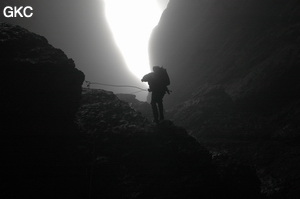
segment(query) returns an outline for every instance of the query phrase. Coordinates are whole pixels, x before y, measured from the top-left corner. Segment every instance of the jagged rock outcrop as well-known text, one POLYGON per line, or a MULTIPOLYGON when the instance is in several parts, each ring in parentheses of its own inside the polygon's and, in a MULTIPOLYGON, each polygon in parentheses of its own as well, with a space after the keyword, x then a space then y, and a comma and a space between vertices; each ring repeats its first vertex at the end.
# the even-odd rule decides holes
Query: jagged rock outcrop
POLYGON ((18 127, 25 130, 30 128, 32 130, 41 128, 46 129, 58 122, 69 122, 73 120, 80 102, 81 88, 84 78, 84 74, 75 68, 74 61, 66 56, 62 50, 55 48, 49 44, 45 38, 30 32, 18 26, 0 23, 0 52, 1 50, 0 61, 2 70, 1 77, 1 103, 3 107, 1 111, 3 125, 7 126, 8 129, 18 127))
POLYGON ((300 27, 300 4, 297 0, 261 1, 241 1, 231 0, 222 2, 215 0, 188 0, 184 1, 172 0, 169 4, 152 36, 150 49, 151 61, 153 65, 163 65, 167 68, 172 81, 172 100, 167 106, 173 108, 169 116, 177 123, 191 130, 194 136, 204 142, 209 140, 212 148, 220 150, 229 150, 242 158, 249 157, 250 162, 257 166, 263 183, 263 189, 266 193, 284 190, 285 197, 297 196, 295 187, 299 186, 299 171, 292 165, 299 165, 300 159, 291 155, 299 152, 298 146, 300 139, 299 131, 300 89, 299 69, 300 59, 299 55, 300 27), (284 172, 280 173, 283 169, 289 173, 284 172))

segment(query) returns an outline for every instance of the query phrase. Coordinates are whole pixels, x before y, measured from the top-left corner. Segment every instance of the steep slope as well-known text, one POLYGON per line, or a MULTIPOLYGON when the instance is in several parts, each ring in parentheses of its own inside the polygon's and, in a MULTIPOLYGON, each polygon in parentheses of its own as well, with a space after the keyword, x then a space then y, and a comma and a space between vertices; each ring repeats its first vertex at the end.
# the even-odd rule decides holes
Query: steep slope
POLYGON ((152 65, 162 64, 167 68, 172 80, 172 101, 168 104, 170 117, 177 123, 185 127, 204 144, 208 145, 211 150, 233 154, 240 159, 256 166, 263 184, 262 189, 265 193, 275 193, 279 190, 278 197, 287 198, 297 197, 299 188, 299 154, 300 86, 299 71, 300 57, 299 45, 300 39, 300 3, 294 0, 285 1, 281 0, 275 1, 241 1, 231 0, 224 2, 203 0, 199 1, 193 0, 182 1, 178 0, 172 0, 169 4, 158 26, 153 32, 150 50, 152 65))

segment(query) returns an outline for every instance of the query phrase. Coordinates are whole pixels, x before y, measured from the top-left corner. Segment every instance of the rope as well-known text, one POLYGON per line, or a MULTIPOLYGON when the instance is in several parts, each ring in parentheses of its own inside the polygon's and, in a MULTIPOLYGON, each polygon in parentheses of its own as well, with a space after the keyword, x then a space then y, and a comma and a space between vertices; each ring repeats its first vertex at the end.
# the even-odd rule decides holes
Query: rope
POLYGON ((117 87, 123 87, 132 88, 139 89, 141 93, 143 91, 147 91, 149 90, 145 89, 135 86, 127 85, 118 85, 108 84, 95 82, 85 81, 87 85, 88 89, 89 88, 91 84, 95 84, 104 86, 117 87))
POLYGON ((139 90, 141 91, 136 91, 128 94, 135 94, 145 91, 143 90, 139 90))

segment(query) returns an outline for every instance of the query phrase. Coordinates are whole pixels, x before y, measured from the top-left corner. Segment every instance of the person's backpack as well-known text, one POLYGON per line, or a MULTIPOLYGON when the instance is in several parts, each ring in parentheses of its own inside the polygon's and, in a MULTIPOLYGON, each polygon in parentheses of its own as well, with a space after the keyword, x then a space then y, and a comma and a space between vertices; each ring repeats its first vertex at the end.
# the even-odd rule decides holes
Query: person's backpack
POLYGON ((165 91, 166 91, 169 95, 171 91, 169 90, 167 86, 171 85, 170 84, 170 79, 166 69, 162 67, 159 67, 158 74, 159 83, 165 91))
POLYGON ((160 67, 159 70, 159 80, 163 86, 169 86, 170 84, 170 79, 166 69, 162 67, 160 67))

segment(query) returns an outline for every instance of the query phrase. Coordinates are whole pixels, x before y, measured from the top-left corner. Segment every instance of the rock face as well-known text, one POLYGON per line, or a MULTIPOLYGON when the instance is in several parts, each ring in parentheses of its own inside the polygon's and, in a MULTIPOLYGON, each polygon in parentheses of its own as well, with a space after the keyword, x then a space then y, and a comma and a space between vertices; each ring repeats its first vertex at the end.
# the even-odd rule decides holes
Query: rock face
POLYGON ((52 126, 56 123, 73 121, 74 117, 80 102, 81 88, 84 78, 84 74, 75 68, 74 60, 68 58, 62 51, 51 46, 44 37, 37 35, 17 26, 1 23, 0 26, 0 52, 1 50, 0 61, 2 70, 1 77, 1 101, 2 107, 1 114, 4 119, 3 123, 8 129, 16 127, 34 130, 40 128, 47 129, 47 127, 52 126))
POLYGON ((231 0, 222 2, 215 0, 172 0, 169 4, 152 36, 150 52, 152 65, 164 65, 168 70, 172 83, 172 102, 167 105, 172 108, 170 115, 176 123, 188 128, 200 141, 205 142, 214 150, 231 152, 243 159, 247 156, 249 161, 256 165, 263 184, 262 190, 266 193, 281 190, 281 197, 292 197, 298 194, 295 188, 299 186, 299 171, 293 167, 300 164, 299 154, 300 92, 300 52, 299 48, 300 36, 300 4, 297 0, 259 1, 241 1, 231 0), (283 170, 290 172, 279 172, 283 170))

